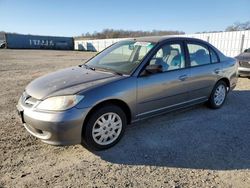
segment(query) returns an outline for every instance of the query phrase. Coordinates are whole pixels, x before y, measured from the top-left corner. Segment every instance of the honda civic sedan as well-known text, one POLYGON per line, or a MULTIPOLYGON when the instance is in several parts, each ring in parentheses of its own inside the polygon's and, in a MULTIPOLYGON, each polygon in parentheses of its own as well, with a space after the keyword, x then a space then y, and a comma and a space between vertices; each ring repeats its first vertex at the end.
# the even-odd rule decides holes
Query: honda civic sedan
POLYGON ((127 125, 153 116, 200 103, 206 103, 210 108, 217 109, 221 107, 225 101, 228 92, 236 86, 237 78, 237 64, 235 59, 227 57, 209 43, 198 39, 179 37, 146 37, 121 41, 114 44, 81 65, 64 69, 38 78, 31 82, 25 89, 17 105, 18 113, 23 124, 29 133, 47 143, 55 145, 64 145, 85 143, 90 148, 97 150, 106 149, 116 144, 122 137, 127 125))

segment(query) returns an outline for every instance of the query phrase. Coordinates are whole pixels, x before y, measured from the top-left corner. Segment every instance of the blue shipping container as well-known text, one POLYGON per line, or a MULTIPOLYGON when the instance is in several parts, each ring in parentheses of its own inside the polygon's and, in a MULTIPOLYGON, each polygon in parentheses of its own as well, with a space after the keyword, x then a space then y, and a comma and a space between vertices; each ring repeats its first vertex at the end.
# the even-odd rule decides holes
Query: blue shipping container
POLYGON ((14 49, 47 49, 66 50, 73 50, 74 48, 74 44, 73 37, 64 37, 44 36, 32 35, 12 34, 6 34, 6 38, 7 48, 14 49))

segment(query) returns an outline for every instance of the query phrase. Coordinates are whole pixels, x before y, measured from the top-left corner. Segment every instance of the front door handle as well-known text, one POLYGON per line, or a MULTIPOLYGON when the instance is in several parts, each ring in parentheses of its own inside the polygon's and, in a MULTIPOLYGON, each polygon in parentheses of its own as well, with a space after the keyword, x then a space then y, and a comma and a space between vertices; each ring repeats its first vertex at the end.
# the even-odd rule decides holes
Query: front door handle
POLYGON ((189 77, 186 75, 181 75, 180 77, 179 75, 179 80, 183 81, 187 79, 189 77))

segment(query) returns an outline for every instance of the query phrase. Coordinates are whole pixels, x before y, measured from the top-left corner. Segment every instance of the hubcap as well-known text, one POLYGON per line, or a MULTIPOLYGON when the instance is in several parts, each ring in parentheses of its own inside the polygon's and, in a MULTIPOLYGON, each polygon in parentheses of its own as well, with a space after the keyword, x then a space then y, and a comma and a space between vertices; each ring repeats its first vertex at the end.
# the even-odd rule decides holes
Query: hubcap
POLYGON ((119 136, 121 132, 122 128, 122 121, 119 115, 115 113, 111 112, 104 114, 97 119, 93 127, 92 132, 92 136, 94 140, 97 144, 103 145, 107 145, 115 141, 119 136))
POLYGON ((220 85, 216 88, 214 96, 214 101, 217 106, 220 106, 224 101, 226 94, 226 87, 224 85, 220 85))

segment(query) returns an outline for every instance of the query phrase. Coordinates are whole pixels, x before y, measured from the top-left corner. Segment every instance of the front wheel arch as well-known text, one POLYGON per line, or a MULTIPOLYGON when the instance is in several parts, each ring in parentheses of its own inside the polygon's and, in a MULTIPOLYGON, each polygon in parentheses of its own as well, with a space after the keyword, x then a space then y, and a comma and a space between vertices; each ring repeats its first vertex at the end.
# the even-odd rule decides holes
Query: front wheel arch
POLYGON ((110 100, 106 100, 101 102, 97 104, 93 107, 92 108, 88 113, 84 121, 83 126, 85 123, 90 117, 92 113, 103 106, 108 105, 115 105, 121 108, 124 112, 126 115, 128 125, 129 124, 131 123, 132 119, 131 109, 129 107, 124 101, 117 99, 108 99, 110 100))
POLYGON ((88 113, 84 120, 82 127, 82 135, 84 134, 85 128, 86 123, 88 122, 91 116, 95 111, 104 106, 111 105, 115 105, 121 108, 124 112, 126 116, 127 122, 127 124, 130 124, 132 119, 132 116, 131 111, 129 107, 124 101, 117 99, 109 99, 111 100, 106 100, 99 103, 94 106, 88 113))
MULTIPOLYGON (((89 116, 89 119, 86 119, 82 129, 82 144, 93 150, 101 150, 109 148, 113 146, 117 143, 118 143, 122 136, 123 136, 127 123, 126 115, 124 111, 119 106, 115 105, 109 103, 109 104, 99 106, 98 108, 95 108, 89 116), (111 112, 118 116, 122 124, 121 123, 120 133, 118 130, 117 134, 118 134, 116 138, 111 142, 106 144, 102 144, 95 140, 95 136, 93 136, 93 130, 95 126, 99 124, 98 123, 96 124, 96 123, 100 117, 105 116, 109 115, 111 112)), ((97 130, 101 128, 102 129, 101 134, 103 134, 101 137, 103 136, 107 136, 108 134, 109 139, 112 138, 112 130, 110 129, 116 130, 111 126, 110 121, 107 126, 106 124, 100 126, 97 130), (111 135, 109 135, 108 131, 111 131, 111 135), (103 130, 105 131, 105 129, 107 133, 104 133, 103 130)), ((109 121, 109 120, 106 119, 106 121, 109 121)))

